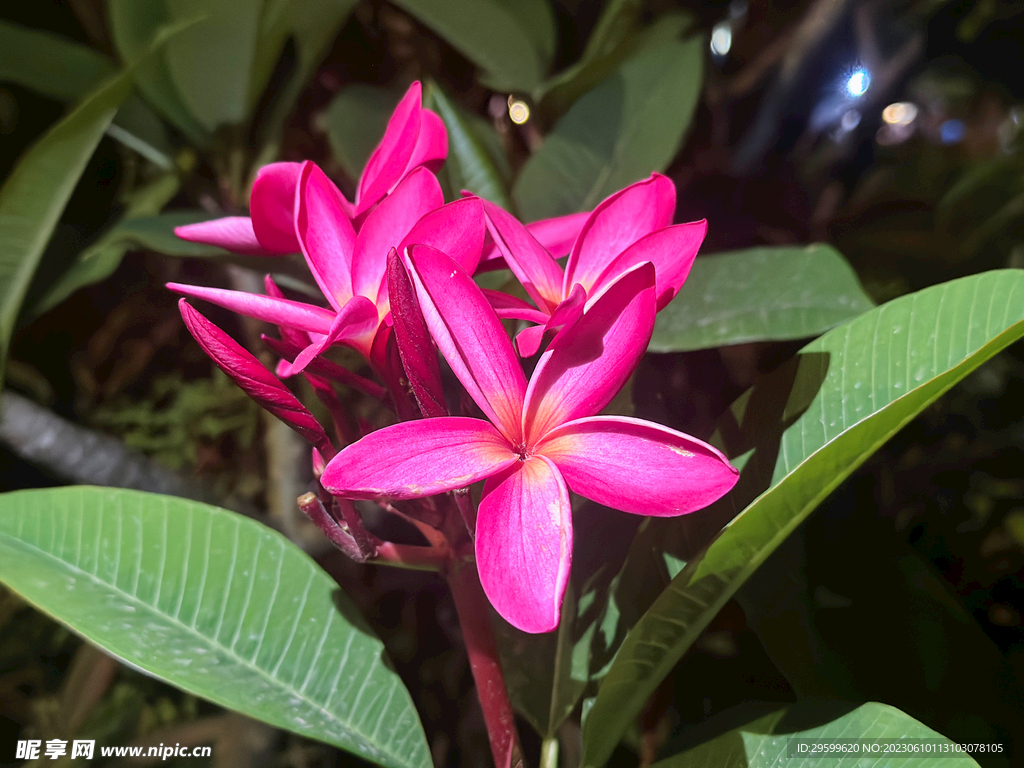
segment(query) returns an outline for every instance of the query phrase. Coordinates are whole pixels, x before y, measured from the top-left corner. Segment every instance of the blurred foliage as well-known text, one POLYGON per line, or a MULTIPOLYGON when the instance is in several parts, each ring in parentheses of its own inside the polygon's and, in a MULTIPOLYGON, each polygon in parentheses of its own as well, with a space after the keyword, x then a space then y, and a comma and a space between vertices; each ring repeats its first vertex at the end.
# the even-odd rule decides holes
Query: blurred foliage
POLYGON ((122 437, 127 445, 138 449, 175 469, 197 465, 204 445, 216 444, 229 436, 237 448, 247 449, 255 438, 259 421, 259 408, 221 371, 215 368, 212 378, 184 381, 180 371, 162 375, 153 380, 147 398, 135 402, 123 397, 99 405, 90 412, 89 417, 93 424, 122 437))

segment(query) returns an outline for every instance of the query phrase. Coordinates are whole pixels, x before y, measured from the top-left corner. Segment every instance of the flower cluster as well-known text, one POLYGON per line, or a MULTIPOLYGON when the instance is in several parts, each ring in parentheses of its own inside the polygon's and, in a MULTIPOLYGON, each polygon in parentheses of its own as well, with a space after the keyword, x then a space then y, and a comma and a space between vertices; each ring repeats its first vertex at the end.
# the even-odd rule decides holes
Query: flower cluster
POLYGON ((182 315, 201 346, 247 393, 313 443, 323 489, 337 499, 411 500, 459 490, 485 480, 477 512, 464 513, 484 592, 499 613, 514 626, 533 633, 556 628, 571 565, 573 532, 569 491, 614 508, 641 515, 675 516, 703 508, 731 489, 738 474, 721 453, 697 439, 644 420, 598 414, 623 386, 647 348, 657 311, 676 295, 686 278, 706 229, 705 222, 672 225, 676 189, 658 173, 609 197, 592 212, 524 225, 502 208, 469 195, 447 205, 432 170, 447 154, 447 136, 439 117, 421 106, 420 85, 415 82, 401 101, 359 181, 355 202, 349 202, 314 163, 278 163, 262 169, 251 192, 251 218, 235 217, 179 228, 179 236, 243 253, 267 255, 301 253, 326 301, 315 304, 289 300, 268 277, 266 295, 174 284, 170 288, 278 326, 282 338, 267 341, 281 356, 277 376, 304 375, 334 414, 340 446, 276 376, 182 299, 182 315), (365 434, 353 433, 338 405, 332 381, 352 385, 391 403, 401 422, 365 434), (499 266, 510 268, 532 302, 476 286, 474 272, 499 266), (336 344, 361 352, 384 386, 345 371, 326 354, 336 344), (438 368, 438 351, 465 391, 458 414, 451 413, 438 368), (501 320, 526 321, 514 347, 501 320), (519 359, 540 355, 528 379, 519 359), (564 271, 555 259, 569 254, 564 271))

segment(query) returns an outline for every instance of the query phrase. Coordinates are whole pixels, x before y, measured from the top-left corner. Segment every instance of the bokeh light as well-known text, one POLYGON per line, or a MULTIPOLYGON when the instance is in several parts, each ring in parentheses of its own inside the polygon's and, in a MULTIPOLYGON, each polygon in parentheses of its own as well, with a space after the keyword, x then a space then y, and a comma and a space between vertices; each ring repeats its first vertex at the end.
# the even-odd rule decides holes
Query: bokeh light
POLYGON ((529 106, 523 101, 510 98, 508 110, 509 116, 513 123, 520 125, 525 123, 529 120, 530 114, 529 106))
POLYGON ((717 56, 725 56, 730 50, 732 43, 732 31, 731 24, 727 21, 722 21, 715 25, 712 32, 710 42, 710 49, 712 53, 717 56))
POLYGON ((858 98, 864 94, 868 89, 870 85, 870 75, 868 71, 862 67, 857 67, 849 76, 846 82, 845 87, 847 93, 854 98, 858 98))
POLYGON ((916 105, 910 102, 897 102, 889 105, 884 109, 882 115, 883 119, 887 124, 894 125, 908 125, 916 119, 918 113, 918 109, 916 105))

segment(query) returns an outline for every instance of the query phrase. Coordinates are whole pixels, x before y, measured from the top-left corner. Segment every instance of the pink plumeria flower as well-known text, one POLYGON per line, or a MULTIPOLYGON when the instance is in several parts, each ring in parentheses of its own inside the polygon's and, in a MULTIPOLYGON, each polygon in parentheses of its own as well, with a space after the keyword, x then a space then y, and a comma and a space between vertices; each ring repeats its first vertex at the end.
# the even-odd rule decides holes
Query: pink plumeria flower
MULTIPOLYGON (((439 116, 422 107, 422 87, 417 80, 411 85, 391 116, 383 138, 369 158, 360 178, 354 204, 338 192, 338 204, 358 228, 368 211, 418 167, 438 170, 447 155, 448 143, 446 130, 439 116)), ((302 175, 303 163, 279 162, 264 167, 257 174, 250 197, 250 217, 227 217, 176 228, 175 232, 181 239, 217 246, 233 252, 251 255, 279 255, 299 252, 293 222, 296 187, 302 175)))
POLYGON ((661 309, 676 295, 688 275, 707 228, 706 220, 671 226, 676 204, 675 186, 665 176, 655 173, 649 179, 635 183, 604 200, 585 220, 572 247, 564 272, 552 255, 529 230, 503 209, 490 203, 484 203, 488 229, 499 251, 537 307, 497 292, 488 293, 500 317, 522 319, 539 324, 522 331, 515 340, 520 354, 527 358, 537 353, 546 332, 570 327, 580 316, 589 300, 625 271, 644 262, 653 262, 656 274, 657 309, 661 309))
POLYGON ((287 376, 302 371, 311 360, 335 343, 351 346, 370 360, 375 337, 390 312, 386 274, 387 256, 391 248, 423 243, 447 250, 466 269, 473 270, 480 259, 484 233, 482 210, 478 198, 465 198, 444 206, 442 189, 434 176, 424 168, 416 168, 368 214, 357 235, 347 214, 339 190, 314 163, 305 162, 296 187, 293 220, 294 237, 330 309, 278 297, 171 283, 168 287, 183 294, 204 299, 241 314, 308 334, 309 342, 292 364, 279 368, 279 374, 287 376))
POLYGON ((529 383, 498 316, 465 270, 442 252, 417 245, 408 252, 408 262, 424 317, 440 352, 487 419, 441 417, 405 422, 376 431, 345 448, 328 464, 321 481, 327 490, 342 497, 410 499, 456 489, 486 479, 476 524, 475 550, 482 586, 497 611, 515 627, 531 633, 555 629, 571 566, 572 524, 569 489, 601 504, 641 515, 675 516, 703 508, 726 493, 737 481, 737 472, 719 451, 696 439, 654 423, 627 417, 595 416, 624 384, 646 349, 655 318, 655 273, 652 264, 640 264, 605 286, 575 325, 565 331, 544 351, 529 383))

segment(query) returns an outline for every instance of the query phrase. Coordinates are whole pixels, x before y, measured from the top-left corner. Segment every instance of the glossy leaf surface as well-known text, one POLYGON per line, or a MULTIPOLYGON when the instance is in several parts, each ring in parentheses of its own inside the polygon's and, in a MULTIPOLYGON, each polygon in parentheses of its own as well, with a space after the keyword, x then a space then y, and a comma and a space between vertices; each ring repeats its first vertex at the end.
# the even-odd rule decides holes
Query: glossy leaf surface
POLYGON ((0 496, 0 578, 17 593, 94 644, 154 676, 214 702, 272 724, 335 745, 392 768, 430 767, 427 743, 408 692, 385 658, 383 646, 335 583, 311 559, 281 535, 247 518, 202 503, 126 490, 72 487, 14 492, 0 496))
POLYGON ((1024 271, 1001 270, 952 281, 889 302, 828 333, 805 347, 796 358, 761 380, 738 401, 720 423, 720 441, 743 473, 737 487, 720 502, 699 513, 696 522, 712 530, 729 523, 704 551, 689 561, 627 636, 601 686, 584 728, 584 765, 602 765, 652 692, 731 596, 818 504, 888 439, 949 388, 1024 333, 1024 271))
POLYGON ((755 341, 798 339, 817 335, 872 308, 874 304, 861 287, 854 272, 838 252, 825 244, 804 247, 763 247, 698 257, 685 283, 676 298, 658 314, 649 352, 678 352, 755 341))

